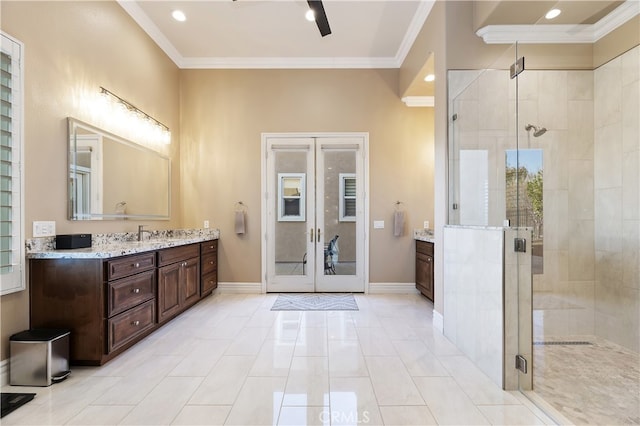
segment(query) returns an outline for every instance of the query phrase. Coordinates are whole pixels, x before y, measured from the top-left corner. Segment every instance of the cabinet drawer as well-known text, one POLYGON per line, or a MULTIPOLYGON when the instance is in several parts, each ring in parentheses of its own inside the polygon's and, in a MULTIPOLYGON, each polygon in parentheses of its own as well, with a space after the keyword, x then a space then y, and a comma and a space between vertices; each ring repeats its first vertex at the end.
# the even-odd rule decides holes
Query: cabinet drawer
POLYGON ((416 253, 420 253, 433 256, 432 255, 434 254, 433 243, 422 241, 416 241, 416 253))
POLYGON ((201 273, 204 275, 213 272, 217 270, 217 253, 209 253, 211 254, 206 254, 202 256, 202 260, 201 273))
POLYGON ((152 269, 156 266, 155 259, 155 252, 144 253, 144 254, 128 256, 114 260, 107 261, 107 280, 112 280, 122 278, 133 274, 152 269))
POLYGON ((201 295, 203 296, 209 292, 217 288, 218 284, 217 276, 217 272, 213 272, 202 276, 201 289, 201 295))
POLYGON ((108 305, 107 316, 110 317, 155 297, 155 270, 151 270, 108 283, 107 287, 108 291, 108 305))
POLYGON ((190 244, 190 245, 171 248, 165 249, 158 251, 158 266, 162 266, 196 257, 200 256, 199 248, 198 244, 190 244))
POLYGON ((217 252, 218 241, 216 240, 210 240, 212 241, 208 241, 200 243, 201 247, 201 251, 202 255, 209 254, 207 253, 217 252))
POLYGON ((154 328, 155 324, 155 300, 149 300, 141 305, 120 314, 108 320, 108 351, 110 352, 130 342, 140 335, 149 330, 154 328))

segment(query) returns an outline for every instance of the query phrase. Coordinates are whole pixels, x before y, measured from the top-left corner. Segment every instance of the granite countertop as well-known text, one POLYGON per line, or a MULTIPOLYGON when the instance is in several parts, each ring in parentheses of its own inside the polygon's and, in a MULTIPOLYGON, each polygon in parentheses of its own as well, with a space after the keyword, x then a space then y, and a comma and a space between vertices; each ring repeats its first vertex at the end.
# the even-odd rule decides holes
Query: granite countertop
POLYGON ((30 259, 104 259, 127 255, 152 251, 206 241, 219 239, 219 229, 196 229, 194 230, 183 230, 151 231, 150 235, 146 233, 144 241, 137 241, 137 233, 124 233, 96 234, 92 235, 92 247, 88 248, 55 250, 55 237, 37 238, 26 240, 26 257, 30 259))
POLYGON ((428 242, 435 243, 435 237, 432 229, 417 229, 415 230, 414 231, 414 239, 416 240, 428 242))

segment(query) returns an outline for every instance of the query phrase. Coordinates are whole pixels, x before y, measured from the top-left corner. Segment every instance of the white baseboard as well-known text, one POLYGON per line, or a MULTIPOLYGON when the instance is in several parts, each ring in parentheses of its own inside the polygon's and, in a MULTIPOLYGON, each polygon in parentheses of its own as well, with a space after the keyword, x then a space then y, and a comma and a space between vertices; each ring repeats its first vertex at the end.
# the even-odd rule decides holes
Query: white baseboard
POLYGON ((369 293, 372 294, 419 294, 419 291, 415 287, 415 283, 369 283, 369 293))
POLYGON ((0 362, 0 386, 4 386, 8 384, 9 382, 9 368, 10 360, 6 359, 0 362))
POLYGON ((444 322, 443 315, 438 312, 434 309, 433 312, 433 318, 432 322, 433 328, 434 328, 438 331, 443 334, 444 332, 444 322))
POLYGON ((220 282, 216 291, 221 294, 258 294, 262 293, 262 285, 260 282, 254 283, 232 282, 220 282))

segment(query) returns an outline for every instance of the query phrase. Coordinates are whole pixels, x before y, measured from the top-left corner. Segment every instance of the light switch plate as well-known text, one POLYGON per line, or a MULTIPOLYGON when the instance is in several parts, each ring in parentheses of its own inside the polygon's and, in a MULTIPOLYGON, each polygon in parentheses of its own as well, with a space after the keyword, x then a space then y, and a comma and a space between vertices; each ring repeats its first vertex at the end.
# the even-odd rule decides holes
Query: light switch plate
POLYGON ((429 229, 429 221, 424 221, 424 229, 429 229))
POLYGON ((204 220, 204 229, 209 229, 210 225, 209 220, 204 220))
POLYGON ((33 221, 33 237, 41 237, 56 236, 56 230, 55 221, 33 221))
POLYGON ((376 229, 384 229, 384 220, 374 220, 373 224, 373 228, 376 229))

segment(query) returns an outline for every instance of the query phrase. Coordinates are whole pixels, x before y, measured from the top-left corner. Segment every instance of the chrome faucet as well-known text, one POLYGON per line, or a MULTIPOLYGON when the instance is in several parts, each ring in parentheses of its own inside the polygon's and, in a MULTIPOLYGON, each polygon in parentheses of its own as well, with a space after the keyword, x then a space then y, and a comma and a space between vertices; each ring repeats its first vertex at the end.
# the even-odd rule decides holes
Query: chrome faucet
POLYGON ((145 225, 139 225, 138 228, 138 241, 142 241, 145 232, 150 234, 151 236, 151 231, 143 229, 145 225))

